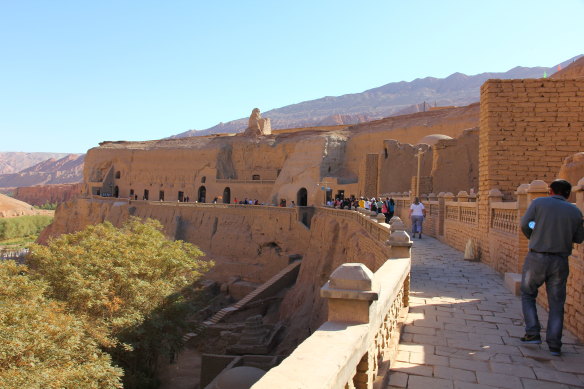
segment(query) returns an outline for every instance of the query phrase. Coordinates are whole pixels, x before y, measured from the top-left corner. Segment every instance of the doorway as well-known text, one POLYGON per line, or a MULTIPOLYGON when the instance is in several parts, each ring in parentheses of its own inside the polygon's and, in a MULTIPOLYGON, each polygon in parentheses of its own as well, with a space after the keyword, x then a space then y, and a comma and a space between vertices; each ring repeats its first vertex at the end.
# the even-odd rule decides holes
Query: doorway
POLYGON ((198 190, 198 202, 202 203, 206 202, 206 190, 205 186, 200 186, 198 190))
POLYGON ((307 206, 307 189, 305 188, 301 188, 297 193, 297 200, 296 202, 298 206, 307 206))
POLYGON ((226 187, 223 192, 223 203, 228 204, 230 204, 230 188, 228 187, 226 187))

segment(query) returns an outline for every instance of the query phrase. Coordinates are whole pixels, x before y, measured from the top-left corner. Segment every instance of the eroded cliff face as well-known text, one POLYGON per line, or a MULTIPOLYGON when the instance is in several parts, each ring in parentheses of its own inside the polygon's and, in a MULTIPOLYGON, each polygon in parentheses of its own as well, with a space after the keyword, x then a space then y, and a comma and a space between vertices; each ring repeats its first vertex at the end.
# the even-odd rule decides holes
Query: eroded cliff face
POLYGON ((26 203, 39 206, 48 203, 61 203, 78 197, 81 193, 83 186, 80 182, 75 184, 38 185, 30 187, 22 187, 16 188, 14 196, 17 199, 26 202, 26 203))
MULTIPOLYGON (((385 140, 391 139, 404 143, 416 144, 427 135, 442 134, 457 137, 467 128, 476 127, 478 123, 479 104, 468 106, 394 117, 348 127, 313 128, 303 130, 293 129, 288 132, 283 130, 269 136, 249 137, 238 135, 228 136, 198 137, 142 142, 106 142, 88 152, 84 172, 86 194, 103 194, 126 198, 174 201, 187 198, 191 201, 210 202, 216 198, 220 203, 249 198, 268 204, 278 204, 283 198, 288 203, 299 200, 299 194, 306 189, 308 204, 322 205, 325 195, 322 186, 330 187, 334 193, 343 189, 346 195, 362 196, 360 170, 367 154, 378 154, 383 161, 385 140)), ((407 190, 401 186, 411 181, 412 169, 399 169, 406 176, 396 181, 381 179, 378 193, 407 190)), ((411 166, 412 160, 400 161, 403 166, 411 166)), ((423 169, 427 170, 426 155, 423 169)))

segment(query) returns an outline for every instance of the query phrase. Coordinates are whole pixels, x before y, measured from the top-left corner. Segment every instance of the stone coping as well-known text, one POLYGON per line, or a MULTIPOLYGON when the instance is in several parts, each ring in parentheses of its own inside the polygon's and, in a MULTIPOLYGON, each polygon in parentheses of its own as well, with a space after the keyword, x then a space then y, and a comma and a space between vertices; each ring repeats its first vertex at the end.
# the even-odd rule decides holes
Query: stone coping
POLYGON ((447 206, 464 207, 472 208, 476 208, 478 207, 478 203, 476 202, 467 202, 449 201, 445 201, 445 205, 447 206))

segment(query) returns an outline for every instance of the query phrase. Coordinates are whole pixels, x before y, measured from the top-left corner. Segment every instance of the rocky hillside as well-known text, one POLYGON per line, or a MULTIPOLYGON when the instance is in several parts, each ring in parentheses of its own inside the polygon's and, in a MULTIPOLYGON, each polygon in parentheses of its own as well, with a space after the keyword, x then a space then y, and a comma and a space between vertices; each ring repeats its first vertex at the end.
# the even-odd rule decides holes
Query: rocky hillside
MULTIPOLYGON (((503 79, 540 78, 545 72, 550 75, 557 71, 558 65, 551 67, 516 67, 504 73, 483 73, 471 76, 460 73, 455 73, 446 78, 441 79, 432 77, 392 83, 359 93, 333 97, 329 96, 284 107, 265 112, 262 115, 271 119, 272 129, 276 129, 360 123, 385 117, 425 111, 434 106, 463 106, 479 101, 480 86, 487 80, 493 78, 503 79)), ((217 133, 242 132, 247 126, 247 117, 217 125, 202 131, 191 130, 172 137, 184 137, 217 133)), ((583 55, 580 55, 561 63, 563 69, 583 55)))
POLYGON ((35 210, 34 207, 29 204, 4 195, 0 194, 0 218, 39 214, 38 210, 35 210))
POLYGON ((51 158, 58 159, 62 158, 68 155, 67 153, 53 153, 33 152, 29 153, 23 152, 0 152, 0 175, 7 174, 16 173, 51 158))
POLYGON ((0 175, 0 188, 7 188, 24 187, 38 185, 80 183, 83 178, 83 170, 84 154, 67 154, 63 158, 50 158, 20 171, 16 173, 0 175))
POLYGON ((558 79, 568 79, 566 78, 579 79, 584 78, 584 57, 582 57, 576 61, 568 67, 562 69, 553 75, 551 78, 558 79))

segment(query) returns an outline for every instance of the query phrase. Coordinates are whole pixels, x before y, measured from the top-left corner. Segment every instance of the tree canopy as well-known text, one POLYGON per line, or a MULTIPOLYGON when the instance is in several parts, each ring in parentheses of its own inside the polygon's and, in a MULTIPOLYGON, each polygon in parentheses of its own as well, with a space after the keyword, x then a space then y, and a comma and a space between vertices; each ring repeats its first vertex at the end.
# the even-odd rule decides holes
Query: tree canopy
POLYGON ((33 279, 28 275, 26 266, 18 265, 13 261, 0 261, 0 388, 121 388, 122 369, 112 366, 110 356, 99 349, 95 341, 86 334, 83 321, 73 315, 65 312, 63 304, 44 297, 48 285, 41 280, 33 279))
POLYGON ((117 336, 123 331, 141 324, 149 314, 162 306, 166 298, 193 282, 209 269, 210 263, 196 259, 203 254, 198 248, 186 242, 169 240, 163 235, 161 223, 150 218, 143 222, 137 218, 132 218, 119 229, 108 222, 90 226, 76 233, 63 235, 50 241, 47 246, 32 245, 29 261, 38 276, 48 283, 50 296, 65 303, 70 311, 85 317, 89 330, 102 345, 110 347, 117 345, 117 336))
POLYGON ((194 284, 213 264, 199 259, 203 252, 191 244, 167 239, 163 233, 162 225, 157 220, 132 218, 119 229, 107 222, 87 227, 81 231, 50 240, 46 246, 32 244, 27 261, 29 267, 18 265, 11 261, 2 263, 0 270, 0 388, 30 387, 55 388, 69 387, 82 388, 120 388, 122 373, 124 388, 156 388, 156 364, 165 353, 178 345, 187 323, 186 319, 195 309, 191 301, 185 301, 183 289, 194 284))

